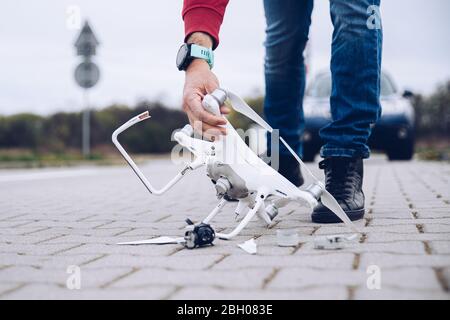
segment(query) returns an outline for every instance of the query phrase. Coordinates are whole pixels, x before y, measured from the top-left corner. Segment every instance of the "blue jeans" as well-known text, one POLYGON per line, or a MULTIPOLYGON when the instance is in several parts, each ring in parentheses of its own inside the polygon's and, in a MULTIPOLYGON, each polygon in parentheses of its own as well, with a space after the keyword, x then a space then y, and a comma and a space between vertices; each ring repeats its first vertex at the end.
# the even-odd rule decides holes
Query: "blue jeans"
MULTIPOLYGON (((332 89, 330 101, 332 121, 319 132, 324 144, 321 150, 321 157, 369 157, 370 152, 367 142, 371 132, 371 125, 377 121, 381 113, 379 98, 380 94, 380 85, 382 34, 381 27, 369 29, 368 22, 373 12, 367 10, 372 5, 380 6, 380 0, 330 0, 330 9, 333 26, 331 66, 332 80, 332 89)), ((265 77, 266 91, 264 105, 265 116, 271 126, 280 130, 280 134, 301 157, 302 153, 301 135, 304 127, 304 118, 302 104, 305 88, 305 71, 303 53, 307 42, 314 0, 264 0, 264 5, 267 24, 266 34, 265 77)), ((289 154, 284 146, 280 146, 280 155, 289 154)), ((269 153, 271 145, 268 138, 269 153)))

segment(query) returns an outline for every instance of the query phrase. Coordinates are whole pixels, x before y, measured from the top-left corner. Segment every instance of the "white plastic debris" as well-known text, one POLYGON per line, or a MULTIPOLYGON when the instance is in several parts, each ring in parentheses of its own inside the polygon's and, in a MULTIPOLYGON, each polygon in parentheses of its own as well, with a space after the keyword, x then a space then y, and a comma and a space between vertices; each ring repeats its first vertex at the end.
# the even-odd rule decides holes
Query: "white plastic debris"
POLYGON ((354 234, 349 236, 343 235, 332 235, 316 237, 314 240, 314 247, 315 249, 326 250, 336 250, 345 248, 348 244, 352 243, 356 243, 356 241, 358 238, 358 234, 354 234))
POLYGON ((162 237, 158 237, 144 240, 125 242, 116 243, 119 245, 135 245, 154 244, 173 244, 182 243, 186 240, 182 237, 175 238, 166 236, 160 236, 162 237))
POLYGON ((298 235, 297 231, 294 229, 281 229, 277 230, 277 242, 278 246, 285 247, 297 246, 299 242, 298 235))
POLYGON ((244 242, 245 243, 238 244, 239 247, 245 251, 250 254, 256 254, 257 252, 257 245, 253 237, 249 240, 244 242))

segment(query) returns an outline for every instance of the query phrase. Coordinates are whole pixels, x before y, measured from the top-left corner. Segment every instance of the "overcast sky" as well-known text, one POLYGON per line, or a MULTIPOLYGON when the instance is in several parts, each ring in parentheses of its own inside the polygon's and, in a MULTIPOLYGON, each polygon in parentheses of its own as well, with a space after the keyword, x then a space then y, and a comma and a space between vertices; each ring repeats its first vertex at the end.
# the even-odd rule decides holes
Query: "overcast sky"
MULTIPOLYGON (((38 0, 3 0, 0 13, 0 115, 26 111, 46 114, 57 111, 79 110, 82 105, 82 93, 73 80, 73 72, 79 60, 72 45, 79 31, 67 27, 67 6, 77 5, 80 9, 82 17, 89 20, 101 44, 95 59, 101 69, 101 81, 90 93, 92 104, 98 108, 113 103, 124 103, 133 104, 139 100, 159 98, 175 107, 180 104, 184 75, 175 68, 175 58, 177 50, 183 39, 183 24, 181 18, 182 1, 118 0, 38 0)), ((449 0, 384 0, 381 7, 385 37, 383 59, 383 66, 393 77, 401 89, 407 88, 419 93, 429 93, 439 84, 450 78, 450 37, 449 0)), ((246 97, 263 91, 263 47, 265 23, 262 0, 231 1, 227 10, 221 34, 221 45, 216 51, 214 72, 218 75, 222 85, 246 97)), ((327 0, 316 0, 311 33, 311 73, 329 67, 331 27, 327 0)))

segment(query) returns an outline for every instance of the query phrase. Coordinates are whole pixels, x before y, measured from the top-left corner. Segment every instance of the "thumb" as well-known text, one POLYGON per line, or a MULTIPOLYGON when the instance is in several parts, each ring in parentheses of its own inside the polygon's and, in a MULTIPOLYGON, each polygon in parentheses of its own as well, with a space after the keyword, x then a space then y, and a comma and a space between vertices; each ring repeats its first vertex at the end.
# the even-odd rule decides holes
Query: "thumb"
POLYGON ((215 90, 219 88, 219 83, 216 81, 208 81, 207 83, 206 81, 205 88, 207 93, 209 94, 213 92, 215 90))

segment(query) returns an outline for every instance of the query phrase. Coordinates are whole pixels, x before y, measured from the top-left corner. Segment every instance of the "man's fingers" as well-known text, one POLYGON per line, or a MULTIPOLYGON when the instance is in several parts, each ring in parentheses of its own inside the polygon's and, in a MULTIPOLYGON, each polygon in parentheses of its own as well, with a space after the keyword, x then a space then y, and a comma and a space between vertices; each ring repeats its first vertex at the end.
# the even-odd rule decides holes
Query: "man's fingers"
POLYGON ((211 93, 215 90, 219 88, 219 87, 218 83, 212 82, 210 81, 205 84, 205 88, 207 92, 207 93, 211 93))
POLYGON ((224 125, 226 124, 226 120, 222 117, 214 115, 205 110, 202 110, 199 115, 199 119, 205 123, 214 126, 224 125))
MULTIPOLYGON (((226 128, 222 127, 227 123, 226 119, 222 116, 218 116, 211 113, 205 110, 202 104, 202 96, 201 92, 195 92, 197 93, 186 96, 184 102, 185 100, 184 108, 188 115, 190 122, 194 129, 197 134, 202 134, 203 138, 211 141, 217 138, 221 135, 226 135, 226 128)), ((220 106, 220 112, 224 114, 228 114, 231 110, 226 106, 220 106)), ((215 90, 214 89, 219 86, 212 86, 209 89, 215 90)))
POLYGON ((223 117, 214 115, 205 110, 202 105, 199 98, 190 102, 189 109, 194 113, 195 117, 201 121, 206 123, 212 126, 217 126, 226 124, 226 120, 223 117))
POLYGON ((232 110, 228 107, 224 105, 220 107, 220 110, 222 114, 229 114, 231 111, 232 110))

